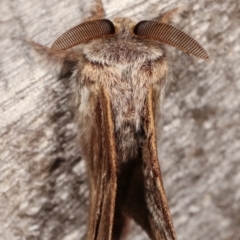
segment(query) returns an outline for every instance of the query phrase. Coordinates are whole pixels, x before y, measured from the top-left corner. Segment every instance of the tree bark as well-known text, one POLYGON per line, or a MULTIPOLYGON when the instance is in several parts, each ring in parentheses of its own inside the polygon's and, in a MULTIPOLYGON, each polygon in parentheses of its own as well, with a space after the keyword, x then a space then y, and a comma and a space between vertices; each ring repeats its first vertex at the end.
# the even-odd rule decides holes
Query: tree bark
MULTIPOLYGON (((25 39, 30 38, 49 47, 58 36, 90 15, 91 2, 71 0, 51 1, 15 1, 1 0, 0 7, 0 143, 0 239, 13 240, 23 239, 32 240, 76 240, 85 238, 88 204, 88 187, 84 162, 81 157, 76 137, 77 129, 74 123, 74 113, 71 109, 71 95, 68 79, 60 79, 42 65, 25 39)), ((159 146, 160 162, 177 236, 179 240, 189 239, 194 240, 206 239, 217 240, 238 240, 240 235, 240 163, 240 84, 239 80, 240 48, 240 6, 238 1, 192 0, 190 4, 186 0, 112 1, 103 1, 107 17, 124 16, 139 20, 155 19, 161 12, 178 7, 182 9, 180 15, 173 20, 173 25, 183 30, 201 43, 210 54, 211 59, 207 62, 196 59, 176 50, 169 48, 173 80, 168 82, 164 105, 164 118, 161 131, 161 142, 159 146)), ((147 239, 140 228, 131 225, 133 230, 129 239, 147 239)))

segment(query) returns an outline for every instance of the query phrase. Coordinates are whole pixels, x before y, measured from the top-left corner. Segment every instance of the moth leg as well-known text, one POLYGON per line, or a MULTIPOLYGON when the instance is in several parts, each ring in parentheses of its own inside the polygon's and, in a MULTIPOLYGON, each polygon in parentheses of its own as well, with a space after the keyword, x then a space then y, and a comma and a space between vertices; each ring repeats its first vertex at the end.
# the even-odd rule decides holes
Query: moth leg
POLYGON ((104 17, 105 13, 103 5, 102 0, 96 0, 94 5, 92 6, 91 13, 92 16, 84 20, 86 21, 98 19, 102 19, 104 17))
POLYGON ((54 69, 57 73, 59 78, 61 79, 62 78, 69 77, 72 75, 74 68, 77 64, 79 61, 79 55, 75 53, 71 50, 58 52, 54 52, 49 48, 38 43, 30 39, 27 39, 27 42, 31 45, 41 58, 42 60, 46 62, 47 65, 52 65, 54 69))
POLYGON ((171 23, 174 17, 178 12, 179 14, 180 8, 175 8, 173 9, 168 11, 164 13, 163 14, 159 19, 160 22, 163 22, 168 24, 171 23))

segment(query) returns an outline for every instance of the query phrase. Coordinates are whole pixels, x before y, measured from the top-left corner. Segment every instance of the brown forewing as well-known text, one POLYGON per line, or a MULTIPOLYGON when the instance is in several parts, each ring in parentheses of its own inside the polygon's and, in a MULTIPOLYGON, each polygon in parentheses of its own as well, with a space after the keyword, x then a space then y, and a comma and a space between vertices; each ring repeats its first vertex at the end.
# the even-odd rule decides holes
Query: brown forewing
POLYGON ((105 239, 108 240, 112 239, 112 233, 114 218, 114 214, 117 182, 116 173, 116 149, 114 135, 114 128, 112 118, 111 105, 108 93, 101 86, 96 98, 94 127, 91 132, 91 154, 89 163, 90 183, 90 206, 88 223, 87 240, 101 240, 105 239))
POLYGON ((152 240, 175 240, 176 238, 167 201, 163 185, 157 151, 156 139, 155 118, 154 114, 158 111, 160 94, 160 90, 158 86, 154 91, 152 87, 149 89, 145 104, 143 113, 144 135, 143 145, 139 150, 138 158, 132 160, 131 169, 131 177, 128 178, 127 189, 125 199, 122 208, 124 213, 135 220, 147 233, 152 240))
POLYGON ((163 184, 159 162, 158 158, 156 138, 155 119, 155 115, 157 104, 157 98, 159 98, 159 94, 154 93, 154 89, 151 87, 149 90, 145 107, 144 116, 144 129, 146 134, 146 138, 144 142, 142 151, 144 182, 145 194, 145 198, 147 203, 147 207, 150 213, 150 220, 153 239, 157 239, 172 240, 176 239, 175 232, 173 226, 171 217, 165 192, 163 184))

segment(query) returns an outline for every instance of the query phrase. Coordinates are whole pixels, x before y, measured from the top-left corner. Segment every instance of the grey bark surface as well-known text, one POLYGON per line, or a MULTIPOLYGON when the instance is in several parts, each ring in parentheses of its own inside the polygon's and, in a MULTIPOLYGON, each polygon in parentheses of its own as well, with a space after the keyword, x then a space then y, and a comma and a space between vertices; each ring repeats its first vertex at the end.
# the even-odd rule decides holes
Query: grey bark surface
MULTIPOLYGON (((88 198, 88 188, 84 162, 81 157, 76 137, 77 129, 74 123, 74 114, 71 109, 71 93, 67 79, 59 79, 45 66, 44 68, 25 39, 30 38, 48 47, 64 31, 77 24, 90 15, 91 2, 74 0, 48 1, 15 1, 1 0, 0 5, 0 168, 0 240, 16 240, 20 239, 35 240, 73 240, 84 239, 87 219, 88 198)), ((107 17, 120 16, 132 17, 136 21, 158 17, 161 12, 177 7, 183 7, 183 11, 174 21, 174 25, 183 30, 200 42, 209 52, 211 59, 207 62, 201 61, 169 47, 173 80, 168 82, 164 105, 164 118, 161 131, 161 141, 159 145, 160 162, 169 203, 178 240, 216 240, 240 240, 240 234, 240 67, 240 3, 235 0, 221 1, 206 0, 189 2, 185 0, 141 1, 103 1, 107 17)), ((134 227, 130 239, 147 239, 141 229, 134 227)))

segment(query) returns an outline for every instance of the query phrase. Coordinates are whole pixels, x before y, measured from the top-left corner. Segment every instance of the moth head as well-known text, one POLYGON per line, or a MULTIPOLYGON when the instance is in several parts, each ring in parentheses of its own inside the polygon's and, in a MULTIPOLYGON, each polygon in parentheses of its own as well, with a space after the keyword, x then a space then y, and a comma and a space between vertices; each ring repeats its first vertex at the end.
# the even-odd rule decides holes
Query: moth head
MULTIPOLYGON (((110 38, 116 36, 120 32, 126 32, 132 31, 132 34, 135 38, 146 39, 163 43, 175 47, 180 50, 194 56, 205 60, 209 60, 209 56, 205 49, 195 40, 187 34, 177 28, 173 27, 173 26, 163 22, 151 21, 142 21, 138 23, 131 29, 126 29, 128 31, 123 31, 124 29, 119 29, 119 26, 128 26, 124 24, 118 24, 116 21, 116 27, 109 19, 99 19, 85 22, 78 25, 70 29, 60 36, 53 44, 51 48, 52 51, 59 51, 68 49, 87 41, 99 38, 110 38)), ((124 21, 124 18, 118 18, 121 19, 124 21)))

